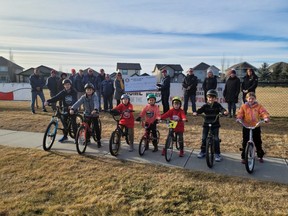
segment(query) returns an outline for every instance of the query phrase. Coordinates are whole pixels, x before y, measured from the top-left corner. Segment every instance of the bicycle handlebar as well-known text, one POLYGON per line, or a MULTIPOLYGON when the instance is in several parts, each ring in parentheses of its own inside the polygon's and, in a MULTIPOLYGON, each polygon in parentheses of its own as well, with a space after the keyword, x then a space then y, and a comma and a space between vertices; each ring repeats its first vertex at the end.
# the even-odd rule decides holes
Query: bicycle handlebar
POLYGON ((259 126, 261 123, 265 123, 265 121, 263 120, 259 120, 261 121, 257 122, 255 126, 248 126, 243 123, 242 120, 239 119, 235 121, 238 122, 244 127, 248 129, 252 129, 252 130, 259 126))

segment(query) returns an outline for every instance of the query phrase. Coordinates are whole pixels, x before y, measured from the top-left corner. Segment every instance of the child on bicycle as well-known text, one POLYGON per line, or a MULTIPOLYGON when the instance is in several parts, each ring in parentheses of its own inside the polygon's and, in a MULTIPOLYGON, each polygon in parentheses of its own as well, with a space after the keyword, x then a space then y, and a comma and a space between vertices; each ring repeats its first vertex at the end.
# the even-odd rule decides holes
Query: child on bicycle
MULTIPOLYGON (((63 108, 62 109, 63 113, 68 113, 66 114, 60 116, 62 116, 61 121, 64 128, 63 133, 63 137, 57 141, 61 142, 61 143, 69 139, 68 138, 67 122, 69 115, 69 110, 72 106, 77 100, 77 92, 72 87, 72 83, 70 79, 65 79, 61 82, 64 87, 65 88, 56 95, 50 99, 46 101, 45 101, 44 105, 46 106, 50 104, 55 103, 58 101, 62 101, 63 108)), ((70 117, 74 133, 75 135, 77 131, 77 129, 76 119, 75 115, 70 115, 70 117)))
MULTIPOLYGON (((249 126, 255 126, 258 121, 263 118, 265 122, 269 122, 270 116, 266 109, 260 104, 256 101, 256 96, 254 92, 250 92, 246 94, 246 98, 247 102, 246 103, 241 105, 240 109, 237 115, 237 121, 242 121, 244 125, 249 126)), ((262 148, 261 130, 260 126, 253 130, 253 138, 255 145, 259 162, 263 163, 263 157, 265 153, 264 152, 262 148)), ((246 145, 249 139, 249 129, 248 129, 243 126, 242 133, 242 145, 241 162, 245 164, 244 158, 246 145)))
MULTIPOLYGON (((147 124, 149 125, 148 129, 147 127, 148 133, 152 132, 153 137, 153 141, 152 142, 154 147, 153 152, 157 152, 158 151, 157 134, 157 130, 156 126, 158 122, 161 118, 161 113, 160 115, 159 107, 155 104, 156 102, 156 98, 155 94, 148 94, 147 97, 148 104, 143 108, 139 116, 136 120, 137 121, 141 121, 142 118, 144 118, 145 124, 147 124)), ((148 147, 149 146, 145 147, 148 148, 148 147)))
MULTIPOLYGON (((97 142, 97 147, 100 148, 101 146, 101 132, 99 126, 98 117, 99 119, 99 103, 98 96, 94 93, 95 91, 94 85, 92 83, 88 82, 84 87, 85 90, 85 94, 80 97, 78 101, 74 104, 70 110, 70 114, 74 114, 74 110, 78 109, 83 103, 84 109, 84 117, 88 122, 90 126, 92 122, 93 123, 96 134, 97 142)), ((88 132, 87 142, 90 143, 90 135, 88 132)))
POLYGON ((121 115, 121 120, 120 118, 119 124, 127 127, 128 128, 129 146, 130 146, 129 150, 130 152, 134 151, 134 123, 133 106, 130 102, 130 98, 129 95, 125 94, 123 94, 120 99, 121 101, 121 103, 113 109, 112 108, 111 113, 116 113, 121 115))
MULTIPOLYGON (((165 113, 161 115, 161 119, 165 119, 170 118, 171 120, 178 121, 178 123, 175 129, 173 130, 178 134, 179 142, 179 149, 180 147, 179 157, 183 157, 184 155, 184 140, 183 136, 184 132, 184 121, 188 121, 187 120, 184 110, 181 108, 182 102, 181 98, 176 96, 177 97, 173 97, 172 102, 172 108, 170 109, 165 113)), ((165 154, 165 150, 163 147, 162 154, 163 155, 165 154)))
POLYGON ((204 113, 206 115, 207 115, 204 120, 202 134, 202 138, 201 151, 196 157, 201 158, 205 157, 206 153, 205 154, 206 146, 206 139, 208 135, 209 129, 209 124, 212 123, 211 132, 214 136, 215 140, 215 161, 219 163, 222 159, 220 151, 219 129, 220 127, 219 117, 216 116, 220 113, 225 114, 223 115, 228 115, 228 111, 227 110, 223 108, 221 104, 217 102, 218 94, 213 88, 206 93, 207 99, 207 103, 205 104, 200 108, 196 111, 196 115, 204 113))

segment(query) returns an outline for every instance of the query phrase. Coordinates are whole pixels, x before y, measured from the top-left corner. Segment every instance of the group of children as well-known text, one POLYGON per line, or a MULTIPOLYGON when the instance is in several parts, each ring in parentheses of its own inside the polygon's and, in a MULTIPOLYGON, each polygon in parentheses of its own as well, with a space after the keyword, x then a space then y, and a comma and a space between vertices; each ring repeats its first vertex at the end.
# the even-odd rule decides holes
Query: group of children
MULTIPOLYGON (((182 102, 181 98, 175 96, 172 100, 172 108, 161 115, 159 109, 158 105, 156 105, 156 96, 153 94, 147 94, 147 104, 140 113, 136 121, 143 121, 149 124, 148 130, 151 130, 154 138, 152 142, 154 147, 153 152, 158 152, 156 125, 161 119, 170 119, 179 122, 174 130, 178 134, 180 151, 179 152, 179 157, 184 157, 184 123, 187 119, 184 110, 181 108, 182 102)), ((72 117, 74 113, 82 104, 84 107, 84 116, 90 116, 91 122, 95 125, 99 149, 101 146, 101 133, 99 127, 98 120, 99 104, 97 96, 94 93, 95 90, 93 85, 88 82, 85 86, 85 93, 77 102, 77 94, 73 89, 70 79, 63 80, 64 89, 55 96, 45 102, 45 105, 61 100, 63 102, 64 110, 69 110, 69 113, 72 117)), ((223 108, 221 104, 217 102, 218 95, 216 90, 209 90, 206 95, 207 97, 207 102, 192 115, 205 114, 205 116, 203 125, 201 151, 196 157, 201 158, 205 157, 205 153, 206 139, 208 135, 209 128, 208 124, 211 123, 211 116, 215 117, 220 113, 228 115, 227 110, 223 108)), ((245 125, 252 126, 256 124, 261 118, 268 122, 270 117, 266 109, 256 101, 256 96, 254 92, 251 92, 246 95, 247 102, 241 105, 240 109, 237 116, 237 120, 241 120, 245 125)), ((128 129, 129 144, 130 146, 129 151, 134 151, 134 124, 133 105, 131 104, 129 95, 123 94, 121 97, 121 103, 112 110, 121 113, 122 116, 119 123, 126 126, 128 129)), ((220 150, 219 133, 220 123, 218 117, 212 124, 211 131, 214 135, 215 139, 215 161, 219 162, 222 160, 220 150)), ((253 132, 253 138, 257 151, 257 155, 261 163, 263 161, 264 152, 262 148, 261 131, 260 127, 256 127, 253 132)), ((245 146, 249 138, 249 130, 243 127, 242 151, 241 156, 243 163, 245 146)), ((58 141, 62 142, 68 139, 67 136, 67 131, 64 131, 64 136, 58 141)), ((73 129, 77 130, 76 121, 72 119, 73 129)), ((165 153, 162 150, 162 155, 165 153)))

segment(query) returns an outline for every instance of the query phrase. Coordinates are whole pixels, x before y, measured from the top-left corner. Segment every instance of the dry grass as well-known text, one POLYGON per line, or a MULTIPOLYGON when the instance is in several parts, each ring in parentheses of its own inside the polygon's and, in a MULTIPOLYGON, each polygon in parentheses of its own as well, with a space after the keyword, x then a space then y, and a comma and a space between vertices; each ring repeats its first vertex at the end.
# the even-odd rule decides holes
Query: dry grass
POLYGON ((45 152, 40 150, 30 149, 11 148, 0 146, 0 215, 287 215, 288 203, 288 186, 280 184, 254 181, 245 179, 198 172, 152 165, 132 163, 113 159, 80 156, 75 154, 67 154, 56 152, 45 152))

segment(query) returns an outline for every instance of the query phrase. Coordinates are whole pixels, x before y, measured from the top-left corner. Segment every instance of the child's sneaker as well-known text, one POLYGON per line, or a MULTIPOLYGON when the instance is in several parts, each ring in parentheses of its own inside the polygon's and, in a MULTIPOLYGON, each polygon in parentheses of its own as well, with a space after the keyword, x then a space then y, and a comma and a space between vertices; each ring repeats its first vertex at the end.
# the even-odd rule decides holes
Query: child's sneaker
POLYGON ((260 158, 258 159, 260 163, 264 163, 264 162, 263 158, 260 158))
POLYGON ((182 150, 180 150, 179 157, 184 157, 184 151, 182 150))
POLYGON ((164 156, 165 154, 165 148, 163 148, 162 151, 161 155, 164 156))
POLYGON ((133 145, 130 145, 129 148, 130 149, 127 151, 132 152, 134 151, 134 149, 133 145))
POLYGON ((197 156, 199 158, 203 158, 207 155, 205 153, 201 151, 197 156))
POLYGON ((216 162, 220 162, 222 159, 221 155, 220 154, 216 154, 215 159, 216 162))
POLYGON ((151 152, 157 152, 158 151, 158 147, 154 147, 153 151, 151 152))
POLYGON ((68 138, 67 136, 63 136, 62 138, 58 140, 61 144, 63 142, 69 139, 68 138))

